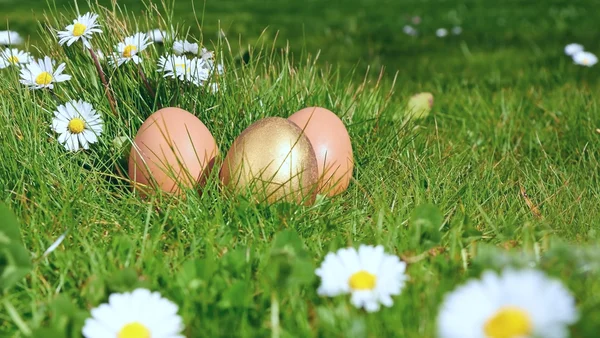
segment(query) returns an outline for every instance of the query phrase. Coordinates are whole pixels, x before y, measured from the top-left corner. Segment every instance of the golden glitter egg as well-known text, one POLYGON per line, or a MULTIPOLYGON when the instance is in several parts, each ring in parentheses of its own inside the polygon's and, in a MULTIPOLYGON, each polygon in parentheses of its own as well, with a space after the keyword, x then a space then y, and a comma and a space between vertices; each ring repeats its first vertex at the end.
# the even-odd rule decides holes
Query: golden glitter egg
POLYGON ((300 204, 313 204, 317 193, 318 171, 316 156, 310 142, 298 126, 286 119, 277 117, 271 117, 257 121, 244 130, 234 141, 224 160, 220 173, 220 178, 223 184, 231 191, 238 193, 249 192, 255 201, 272 203, 278 201, 294 202, 300 204))

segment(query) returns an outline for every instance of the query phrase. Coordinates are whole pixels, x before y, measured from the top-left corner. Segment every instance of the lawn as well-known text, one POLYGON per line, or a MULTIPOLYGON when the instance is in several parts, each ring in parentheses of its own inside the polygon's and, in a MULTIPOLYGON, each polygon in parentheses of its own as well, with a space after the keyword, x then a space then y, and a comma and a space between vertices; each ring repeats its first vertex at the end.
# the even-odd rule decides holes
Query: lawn
MULTIPOLYGON (((48 27, 61 30, 76 17, 71 1, 0 0, 0 28, 18 31, 27 41, 22 47, 37 57, 48 55, 66 65, 71 81, 56 84, 54 90, 30 90, 19 82, 19 72, 13 68, 0 69, 0 197, 20 223, 20 237, 33 267, 13 284, 0 285, 0 337, 78 337, 91 309, 107 302, 109 295, 143 287, 158 292, 178 305, 186 337, 437 337, 437 319, 445 294, 487 270, 502 271, 506 268, 535 268, 562 282, 575 298, 580 320, 569 327, 570 337, 597 337, 600 330, 600 124, 598 67, 577 66, 563 50, 567 43, 578 42, 594 53, 600 53, 596 1, 367 1, 196 1, 157 2, 153 10, 140 1, 99 1, 90 7, 99 14, 104 33, 90 40, 106 52, 124 36, 172 25, 181 37, 199 40, 225 62, 225 73, 218 78, 220 90, 214 94, 205 87, 182 86, 156 72, 156 60, 171 47, 155 44, 146 49, 141 67, 148 79, 150 91, 131 64, 113 70, 105 64, 119 114, 114 115, 92 61, 79 42, 70 47, 60 46, 48 27), (134 192, 127 178, 126 146, 114 145, 114 138, 133 139, 144 120, 160 107, 177 106, 194 113, 209 128, 219 148, 221 162, 238 135, 252 123, 269 116, 286 117, 307 106, 323 106, 338 114, 346 125, 354 151, 354 170, 348 191, 333 197, 319 196, 313 205, 255 203, 249 196, 225 194, 214 170, 200 193, 188 188, 184 197, 158 193, 144 199, 134 192), (379 245, 406 263, 407 283, 392 305, 371 314, 353 306, 348 296, 324 297, 317 293, 321 279, 314 274, 329 252, 362 244, 379 245), (50 127, 55 108, 68 100, 81 98, 93 104, 106 123, 101 138, 86 151, 67 152, 50 127), (435 96, 432 113, 424 119, 406 119, 406 103, 413 94, 427 91, 435 96), (435 29, 461 26, 462 34, 436 38, 435 29), (66 230, 66 237, 53 253, 42 254, 66 230), (402 33, 408 23, 420 31, 417 37, 402 33), (421 16, 421 24, 410 23, 412 16, 421 16)), ((12 265, 4 237, 0 236, 0 284, 12 265)), ((9 227, 7 218, 0 220, 0 235, 9 227)), ((91 6, 79 3, 82 14, 91 6)))

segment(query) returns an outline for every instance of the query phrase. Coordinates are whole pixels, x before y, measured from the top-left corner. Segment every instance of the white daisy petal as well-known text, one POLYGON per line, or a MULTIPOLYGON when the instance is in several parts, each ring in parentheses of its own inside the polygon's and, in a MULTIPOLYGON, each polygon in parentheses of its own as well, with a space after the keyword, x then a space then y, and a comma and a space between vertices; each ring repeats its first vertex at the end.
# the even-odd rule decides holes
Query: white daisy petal
POLYGON ((17 32, 8 30, 2 30, 4 31, 0 31, 0 45, 17 45, 22 44, 23 40, 19 34, 17 32))
POLYGON ((12 66, 19 67, 28 63, 31 61, 31 56, 28 52, 24 52, 14 48, 8 48, 3 51, 0 51, 0 69, 12 66))
POLYGON ((178 308, 176 304, 164 298, 157 292, 151 292, 145 289, 137 289, 131 292, 110 295, 108 304, 103 304, 91 311, 92 318, 86 320, 82 332, 85 338, 125 336, 134 332, 139 336, 163 338, 183 337, 180 333, 184 328, 181 318, 177 314, 178 308))
POLYGON ((57 107, 54 113, 55 116, 51 124, 52 129, 59 134, 57 141, 65 146, 68 151, 77 151, 80 147, 84 149, 88 149, 90 144, 96 143, 102 132, 102 120, 99 114, 95 110, 91 104, 81 100, 77 101, 73 100, 57 107))
POLYGON ((447 29, 443 28, 440 28, 436 30, 436 36, 440 38, 446 37, 448 34, 448 33, 447 29))
POLYGON ((110 63, 114 66, 118 67, 127 62, 132 61, 136 64, 140 64, 141 58, 137 55, 144 50, 153 43, 147 35, 143 33, 137 33, 132 36, 126 37, 123 42, 119 42, 115 47, 116 51, 114 54, 113 60, 110 60, 110 63))
POLYGON ((592 53, 583 51, 580 51, 575 53, 572 57, 575 64, 590 67, 594 66, 598 61, 598 60, 597 56, 592 53))
POLYGON ((574 299, 567 289, 558 281, 549 278, 539 271, 533 270, 516 271, 512 270, 507 270, 499 275, 493 272, 485 272, 479 280, 471 280, 447 295, 440 308, 440 313, 438 317, 438 334, 439 338, 486 337, 530 337, 563 338, 569 337, 567 327, 577 321, 578 315, 574 299))
POLYGON ((64 63, 60 64, 54 71, 53 60, 47 56, 44 59, 32 60, 21 69, 20 76, 20 82, 25 85, 29 86, 30 89, 36 89, 47 88, 51 89, 54 87, 54 83, 71 80, 71 76, 66 74, 61 74, 65 67, 64 63))
POLYGON ((404 286, 405 276, 405 263, 400 261, 396 256, 385 254, 382 246, 372 247, 374 246, 361 245, 358 250, 351 248, 341 249, 334 253, 327 254, 322 264, 315 272, 321 279, 321 284, 318 290, 319 294, 325 296, 334 296, 347 293, 351 293, 351 303, 358 308, 362 308, 369 312, 379 311, 381 303, 387 307, 393 306, 392 296, 400 294, 401 290, 404 286))
POLYGON ((72 24, 66 26, 64 31, 59 31, 56 35, 60 38, 58 43, 62 45, 66 43, 69 47, 78 40, 82 40, 83 45, 88 48, 91 48, 89 40, 92 39, 92 34, 102 32, 98 23, 97 24, 98 14, 87 13, 74 20, 72 24))
POLYGON ((572 43, 567 45, 566 45, 564 49, 565 54, 571 56, 575 55, 576 53, 584 51, 584 47, 581 45, 576 43, 572 43))

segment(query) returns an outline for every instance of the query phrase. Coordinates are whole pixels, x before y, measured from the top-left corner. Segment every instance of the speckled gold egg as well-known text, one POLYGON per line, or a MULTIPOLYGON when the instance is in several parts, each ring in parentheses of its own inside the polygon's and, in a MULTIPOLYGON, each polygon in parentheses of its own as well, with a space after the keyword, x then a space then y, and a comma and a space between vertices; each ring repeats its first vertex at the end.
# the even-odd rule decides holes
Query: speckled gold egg
POLYGON ((220 179, 227 189, 236 193, 250 193, 255 201, 272 203, 278 201, 285 201, 300 204, 313 204, 316 199, 318 171, 315 153, 309 141, 298 126, 286 119, 277 117, 270 117, 258 121, 248 127, 235 139, 224 160, 220 173, 220 179))
POLYGON ((288 118, 302 129, 310 141, 316 154, 319 173, 319 193, 330 196, 334 196, 343 192, 348 188, 351 179, 354 166, 352 144, 347 130, 342 120, 335 114, 327 109, 319 107, 307 107, 295 113, 288 118))
POLYGON ((171 107, 161 109, 154 113, 143 123, 135 137, 130 154, 128 171, 131 180, 135 182, 135 186, 145 195, 148 186, 152 186, 169 193, 180 194, 183 189, 192 188, 202 184, 213 164, 219 151, 214 138, 205 125, 194 115, 182 109, 171 107))

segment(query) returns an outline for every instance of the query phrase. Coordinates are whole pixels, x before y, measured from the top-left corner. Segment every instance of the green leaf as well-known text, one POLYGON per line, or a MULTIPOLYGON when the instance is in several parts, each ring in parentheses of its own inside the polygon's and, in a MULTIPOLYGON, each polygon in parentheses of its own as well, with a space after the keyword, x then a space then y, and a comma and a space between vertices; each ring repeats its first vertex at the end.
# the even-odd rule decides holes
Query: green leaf
POLYGON ((203 286, 206 286, 216 272, 218 267, 215 260, 212 256, 201 259, 186 261, 178 273, 178 281, 182 286, 191 290, 195 290, 203 286))
POLYGON ((110 278, 108 278, 107 283, 110 290, 118 292, 127 292, 139 287, 148 287, 149 282, 141 281, 135 269, 129 267, 118 271, 112 274, 110 278))
POLYGON ((58 330, 59 329, 53 328, 40 328, 33 331, 32 337, 56 338, 63 338, 67 337, 67 336, 66 332, 58 330))
POLYGON ((230 286, 227 289, 223 294, 218 306, 223 309, 234 308, 244 308, 249 307, 250 301, 249 297, 253 294, 250 289, 250 285, 248 281, 237 280, 230 286))
POLYGON ((0 204, 0 289, 6 290, 14 285, 32 270, 32 265, 29 252, 24 247, 21 239, 18 221, 9 208, 5 204, 0 204))
POLYGON ((283 288, 310 283, 314 278, 314 267, 313 263, 304 247, 303 243, 298 234, 290 230, 286 230, 277 234, 274 239, 267 266, 267 275, 274 286, 279 288, 283 288))
POLYGON ((413 244, 416 245, 423 244, 427 247, 436 246, 441 240, 441 234, 440 229, 443 223, 443 214, 434 204, 423 204, 415 208, 412 213, 410 219, 411 234, 413 239, 413 244))
POLYGON ((51 323, 51 327, 58 332, 64 332, 63 337, 79 337, 84 324, 85 319, 90 316, 88 312, 82 310, 76 306, 72 299, 65 295, 60 294, 50 303, 51 323))
POLYGON ((419 93, 412 96, 409 101, 407 107, 406 115, 414 119, 421 119, 427 117, 430 113, 433 106, 434 99, 432 94, 428 92, 422 92, 424 93, 419 93))

